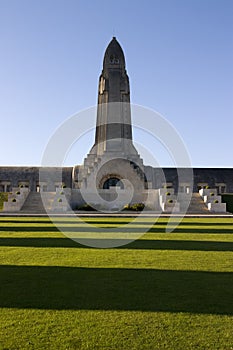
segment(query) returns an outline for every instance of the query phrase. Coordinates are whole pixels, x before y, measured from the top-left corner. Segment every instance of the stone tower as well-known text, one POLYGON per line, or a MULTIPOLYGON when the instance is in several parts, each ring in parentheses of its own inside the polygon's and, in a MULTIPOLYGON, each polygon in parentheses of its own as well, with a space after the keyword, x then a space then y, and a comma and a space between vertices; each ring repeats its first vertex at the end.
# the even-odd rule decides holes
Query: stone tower
POLYGON ((95 141, 82 166, 74 168, 73 178, 77 188, 85 188, 89 190, 93 188, 98 189, 107 189, 117 186, 126 189, 122 179, 126 179, 133 187, 135 192, 144 190, 146 185, 145 180, 143 162, 133 144, 132 137, 129 79, 126 71, 124 54, 122 48, 114 36, 105 52, 103 63, 103 69, 99 79, 97 115, 95 141))
POLYGON ((97 146, 97 155, 102 155, 104 151, 120 150, 125 153, 129 153, 129 145, 132 144, 132 132, 130 106, 130 98, 129 79, 125 67, 125 60, 123 50, 114 36, 105 52, 103 64, 103 69, 99 79, 98 100, 97 122, 96 129, 96 134, 94 147, 97 146), (119 142, 115 142, 117 138, 119 142))

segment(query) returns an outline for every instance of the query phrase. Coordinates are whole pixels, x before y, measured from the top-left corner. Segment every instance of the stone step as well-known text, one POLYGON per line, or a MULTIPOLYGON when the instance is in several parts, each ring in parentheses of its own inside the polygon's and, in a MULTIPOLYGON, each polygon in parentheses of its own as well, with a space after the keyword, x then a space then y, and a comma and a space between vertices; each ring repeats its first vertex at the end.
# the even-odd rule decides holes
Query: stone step
POLYGON ((208 214, 209 213, 208 209, 199 193, 193 193, 192 196, 190 204, 187 212, 190 213, 208 214))
POLYGON ((21 210, 21 212, 30 213, 46 213, 46 212, 44 205, 45 202, 46 207, 47 210, 51 210, 52 204, 54 200, 55 194, 56 193, 49 193, 44 194, 43 201, 44 199, 44 204, 41 197, 41 194, 37 192, 30 192, 21 210))

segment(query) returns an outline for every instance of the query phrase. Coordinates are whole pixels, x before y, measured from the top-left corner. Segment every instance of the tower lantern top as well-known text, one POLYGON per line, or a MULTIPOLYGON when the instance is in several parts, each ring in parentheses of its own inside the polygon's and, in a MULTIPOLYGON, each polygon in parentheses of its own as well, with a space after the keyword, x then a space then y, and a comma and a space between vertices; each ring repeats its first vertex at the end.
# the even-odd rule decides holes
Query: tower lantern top
POLYGON ((112 69, 116 68, 125 69, 125 59, 123 51, 118 41, 117 41, 115 36, 114 36, 108 46, 105 52, 103 64, 103 68, 104 70, 108 69, 112 69))

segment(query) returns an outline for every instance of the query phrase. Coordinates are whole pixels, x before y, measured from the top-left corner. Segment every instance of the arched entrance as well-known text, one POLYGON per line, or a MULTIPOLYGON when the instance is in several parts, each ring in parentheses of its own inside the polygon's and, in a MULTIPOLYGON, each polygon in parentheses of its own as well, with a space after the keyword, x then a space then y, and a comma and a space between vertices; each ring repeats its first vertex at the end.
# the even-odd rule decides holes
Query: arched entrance
POLYGON ((123 183, 119 178, 115 177, 109 177, 103 184, 103 189, 109 189, 111 187, 121 187, 119 188, 124 189, 124 187, 123 183))

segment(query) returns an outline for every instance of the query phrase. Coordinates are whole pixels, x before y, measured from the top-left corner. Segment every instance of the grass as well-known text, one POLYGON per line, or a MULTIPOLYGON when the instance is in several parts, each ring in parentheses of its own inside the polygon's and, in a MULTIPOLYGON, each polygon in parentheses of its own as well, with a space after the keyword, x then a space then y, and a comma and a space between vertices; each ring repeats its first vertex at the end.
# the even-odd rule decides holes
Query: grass
MULTIPOLYGON (((15 218, 1 217, 0 222, 0 303, 1 314, 0 333, 0 350, 33 349, 82 349, 99 349, 103 350, 152 349, 186 350, 192 349, 231 350, 233 346, 232 324, 233 306, 232 298, 233 292, 232 272, 233 268, 233 219, 205 218, 185 218, 173 233, 165 233, 167 218, 161 218, 141 239, 124 246, 112 249, 94 249, 77 243, 63 235, 48 218, 15 218)), ((88 222, 99 227, 108 228, 124 225, 129 219, 124 218, 88 218, 88 222)), ((59 218, 60 224, 68 229, 78 229, 83 237, 89 234, 83 225, 71 219, 59 218)), ((143 219, 135 225, 135 231, 140 227, 148 227, 151 219, 143 219)))

